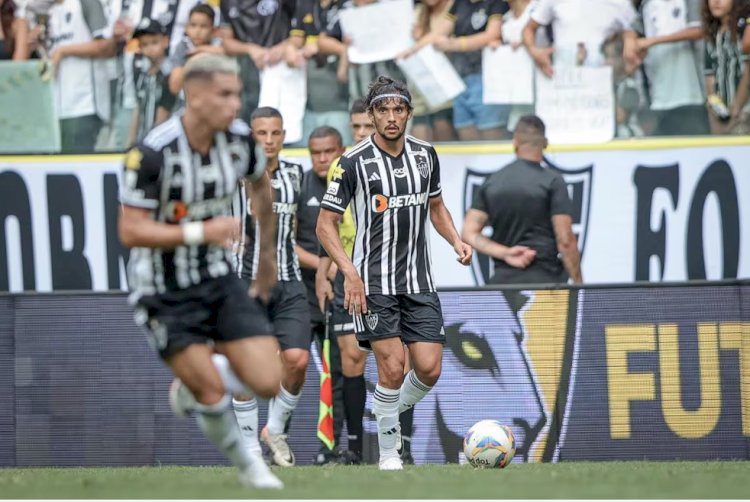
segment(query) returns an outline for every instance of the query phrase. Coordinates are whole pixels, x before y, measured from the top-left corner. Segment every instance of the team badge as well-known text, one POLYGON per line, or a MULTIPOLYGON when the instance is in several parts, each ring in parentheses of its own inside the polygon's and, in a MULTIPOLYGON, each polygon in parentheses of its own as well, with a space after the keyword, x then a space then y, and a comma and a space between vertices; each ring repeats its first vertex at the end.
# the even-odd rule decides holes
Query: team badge
POLYGON ((378 323, 378 314, 374 313, 369 313, 364 316, 367 325, 370 330, 374 330, 378 323))
POLYGON ((420 153, 411 153, 412 160, 421 176, 426 179, 429 175, 430 169, 428 160, 426 154, 420 153))

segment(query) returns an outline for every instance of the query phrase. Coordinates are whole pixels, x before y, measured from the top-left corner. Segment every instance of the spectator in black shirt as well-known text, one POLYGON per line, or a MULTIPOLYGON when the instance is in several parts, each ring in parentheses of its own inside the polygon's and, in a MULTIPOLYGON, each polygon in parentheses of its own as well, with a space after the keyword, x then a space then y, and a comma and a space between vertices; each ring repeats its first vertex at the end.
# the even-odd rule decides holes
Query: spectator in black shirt
POLYGON ((504 105, 488 105, 483 103, 482 64, 482 51, 485 47, 499 43, 501 39, 502 16, 508 9, 508 5, 500 0, 455 0, 449 12, 429 34, 420 39, 416 45, 404 55, 410 54, 427 45, 433 44, 435 48, 449 54, 454 66, 466 85, 466 90, 456 97, 453 102, 453 124, 458 133, 459 139, 466 141, 503 139, 511 107, 504 105))
POLYGON ((572 229, 571 204, 565 183, 560 174, 542 166, 543 152, 547 145, 544 123, 537 116, 527 115, 519 120, 513 135, 513 144, 518 159, 489 177, 475 195, 472 206, 464 218, 463 239, 477 250, 493 258, 495 269, 490 283, 497 284, 565 283, 569 277, 576 283, 581 283, 580 255, 572 229), (492 226, 493 234, 490 239, 481 234, 485 226, 492 226))
POLYGON ((285 58, 288 38, 292 27, 292 20, 297 14, 297 0, 222 0, 220 7, 222 23, 228 26, 229 32, 224 31, 224 47, 227 54, 240 57, 241 75, 244 85, 243 96, 242 117, 249 119, 249 115, 258 105, 260 86, 259 70, 277 64, 285 58))

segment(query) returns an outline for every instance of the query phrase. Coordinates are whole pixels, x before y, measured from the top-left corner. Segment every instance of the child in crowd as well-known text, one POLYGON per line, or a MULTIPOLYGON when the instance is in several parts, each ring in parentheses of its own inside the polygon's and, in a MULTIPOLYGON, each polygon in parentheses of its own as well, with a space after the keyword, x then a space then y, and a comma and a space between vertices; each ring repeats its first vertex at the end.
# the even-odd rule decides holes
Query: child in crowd
POLYGON ((188 58, 198 53, 207 52, 224 54, 221 38, 215 37, 215 11, 209 4, 199 4, 191 9, 183 40, 177 45, 171 58, 172 70, 169 81, 169 86, 172 93, 177 94, 181 91, 183 77, 183 67, 188 58))
POLYGON ((134 109, 128 140, 129 146, 143 138, 150 129, 163 122, 170 116, 175 104, 175 96, 170 91, 168 83, 169 75, 169 62, 166 56, 169 43, 164 27, 157 21, 147 18, 143 18, 135 29, 133 37, 138 40, 139 49, 143 57, 134 59, 133 68, 137 105, 134 109))

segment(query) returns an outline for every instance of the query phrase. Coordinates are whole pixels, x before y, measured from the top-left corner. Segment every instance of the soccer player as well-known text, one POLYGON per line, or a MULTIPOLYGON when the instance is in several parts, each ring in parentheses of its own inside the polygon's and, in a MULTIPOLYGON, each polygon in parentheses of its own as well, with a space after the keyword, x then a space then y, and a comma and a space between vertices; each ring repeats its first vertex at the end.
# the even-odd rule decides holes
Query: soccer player
MULTIPOLYGON (((268 421, 261 434, 261 438, 271 451, 274 463, 283 466, 294 466, 295 457, 288 444, 285 430, 288 421, 299 400, 307 369, 311 341, 310 318, 305 287, 302 282, 299 259, 295 251, 296 218, 303 172, 302 166, 280 159, 279 154, 283 146, 285 135, 281 113, 272 107, 261 107, 251 114, 252 135, 265 154, 274 197, 273 210, 277 220, 276 257, 278 265, 278 281, 271 294, 268 310, 274 333, 281 346, 282 376, 280 393, 269 402, 268 421)), ((263 263, 256 235, 263 230, 263 221, 257 225, 254 217, 256 210, 254 201, 249 205, 244 190, 239 190, 240 214, 245 216, 238 253, 241 262, 238 267, 238 274, 249 282, 256 280, 258 269, 263 263)), ((252 395, 235 395, 234 409, 248 448, 252 451, 261 452, 258 440, 258 404, 252 395)))
POLYGON ((261 301, 266 301, 277 276, 273 251, 275 227, 272 217, 269 182, 263 164, 257 160, 248 125, 234 118, 239 111, 241 86, 235 61, 219 55, 200 55, 186 64, 184 80, 186 110, 155 128, 126 155, 118 233, 123 244, 131 249, 128 271, 136 322, 150 334, 150 341, 176 377, 169 396, 172 409, 179 415, 195 412, 199 426, 208 439, 240 469, 240 481, 249 486, 280 489, 283 485, 270 471, 260 456, 250 457, 242 446, 241 436, 231 408, 231 393, 249 392, 269 399, 278 393, 282 370, 277 356, 278 346, 261 301), (259 219, 264 223, 260 237, 261 264, 251 293, 232 272, 229 247, 239 221, 230 216, 232 196, 240 178, 245 176, 253 193, 259 219))
POLYGON ((373 398, 373 410, 378 424, 379 466, 380 470, 403 470, 403 463, 398 453, 400 442, 399 413, 413 406, 426 395, 439 378, 445 336, 439 299, 436 293, 430 265, 428 217, 440 235, 452 245, 461 264, 470 265, 472 249, 462 241, 442 200, 438 157, 432 145, 404 134, 412 113, 411 96, 405 84, 380 75, 370 86, 366 102, 369 115, 376 133, 342 156, 321 205, 317 233, 321 243, 345 276, 345 307, 354 317, 355 333, 360 346, 373 349, 378 369, 378 379, 373 398), (356 227, 352 259, 348 258, 339 236, 337 223, 351 201, 356 227), (413 369, 404 376, 405 358, 402 343, 408 344, 413 369))

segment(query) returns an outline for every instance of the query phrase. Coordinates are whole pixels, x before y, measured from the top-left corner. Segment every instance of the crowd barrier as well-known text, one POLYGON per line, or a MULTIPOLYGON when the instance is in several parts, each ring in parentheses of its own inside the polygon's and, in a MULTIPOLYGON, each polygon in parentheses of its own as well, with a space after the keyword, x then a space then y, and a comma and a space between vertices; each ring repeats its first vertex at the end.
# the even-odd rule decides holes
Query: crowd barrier
MULTIPOLYGON (((447 335, 442 376, 434 390, 416 407, 412 450, 417 463, 459 462, 462 436, 473 422, 491 417, 513 427, 518 447, 516 462, 591 460, 665 460, 750 459, 750 281, 701 282, 682 284, 637 284, 548 289, 455 289, 440 291, 447 335)), ((67 293, 0 295, 0 466, 109 466, 177 464, 198 465, 226 463, 199 432, 193 420, 175 418, 170 412, 166 396, 171 376, 146 343, 146 337, 134 326, 124 293, 67 293)), ((291 422, 290 441, 300 463, 309 463, 319 448, 315 432, 318 413, 319 359, 315 350, 300 404, 291 422)), ((366 456, 373 458, 375 426, 368 397, 366 456)), ((370 390, 374 385, 375 369, 370 358, 366 375, 370 390)))

